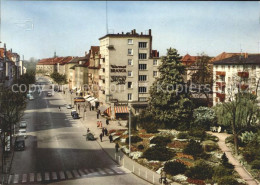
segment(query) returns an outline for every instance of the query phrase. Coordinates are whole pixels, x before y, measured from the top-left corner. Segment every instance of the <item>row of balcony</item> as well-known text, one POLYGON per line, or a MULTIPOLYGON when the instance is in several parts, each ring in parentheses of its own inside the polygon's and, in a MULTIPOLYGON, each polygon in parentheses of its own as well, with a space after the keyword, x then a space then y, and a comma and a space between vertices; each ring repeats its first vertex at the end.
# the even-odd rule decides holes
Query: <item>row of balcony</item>
MULTIPOLYGON (((238 74, 237 75, 242 78, 248 78, 249 76, 249 72, 243 71, 245 72, 238 72, 238 74)), ((219 76, 226 76, 226 72, 224 71, 216 71, 216 75, 219 76)))

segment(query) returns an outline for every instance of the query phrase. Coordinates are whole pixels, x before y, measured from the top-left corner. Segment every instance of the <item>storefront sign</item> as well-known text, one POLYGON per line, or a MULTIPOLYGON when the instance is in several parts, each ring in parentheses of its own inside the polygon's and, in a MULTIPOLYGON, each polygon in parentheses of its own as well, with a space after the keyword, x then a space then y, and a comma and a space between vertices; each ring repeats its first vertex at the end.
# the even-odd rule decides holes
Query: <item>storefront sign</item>
POLYGON ((125 84, 126 76, 111 76, 111 82, 117 82, 117 85, 124 84, 125 84))
POLYGON ((126 72, 126 66, 123 66, 111 65, 111 72, 126 72))

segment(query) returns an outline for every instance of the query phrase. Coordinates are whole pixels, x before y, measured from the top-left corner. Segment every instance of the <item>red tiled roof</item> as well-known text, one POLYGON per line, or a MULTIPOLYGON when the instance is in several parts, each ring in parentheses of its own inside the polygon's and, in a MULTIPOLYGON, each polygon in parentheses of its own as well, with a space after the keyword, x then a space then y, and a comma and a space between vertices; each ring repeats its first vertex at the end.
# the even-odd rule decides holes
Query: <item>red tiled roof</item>
POLYGON ((186 55, 182 57, 181 62, 182 60, 183 65, 190 65, 196 62, 196 60, 200 57, 196 56, 192 56, 188 54, 186 54, 186 55))
MULTIPOLYGON (((222 52, 222 53, 218 55, 211 60, 211 62, 213 62, 221 60, 235 56, 240 55, 242 54, 240 53, 230 53, 222 52)), ((242 55, 244 55, 243 52, 242 55)))
POLYGON ((91 46, 91 49, 90 50, 94 53, 98 53, 100 49, 100 47, 98 46, 91 46))
POLYGON ((36 64, 39 65, 56 65, 58 63, 62 65, 69 62, 69 61, 73 59, 73 57, 69 56, 67 57, 62 57, 48 58, 42 59, 36 64))

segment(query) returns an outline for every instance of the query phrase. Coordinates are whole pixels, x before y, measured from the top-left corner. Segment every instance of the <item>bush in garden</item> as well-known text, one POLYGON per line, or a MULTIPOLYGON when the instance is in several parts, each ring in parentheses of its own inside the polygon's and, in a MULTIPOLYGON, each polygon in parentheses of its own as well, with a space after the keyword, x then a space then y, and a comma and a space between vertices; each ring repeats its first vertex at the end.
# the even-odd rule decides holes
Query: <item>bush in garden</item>
POLYGON ((215 114, 215 112, 212 108, 206 107, 202 107, 201 105, 201 107, 194 109, 193 115, 194 121, 192 126, 198 128, 202 128, 208 130, 209 130, 210 126, 214 126, 217 121, 217 118, 215 114))
POLYGON ((139 144, 137 148, 140 150, 143 150, 144 148, 144 147, 141 143, 140 146, 139 144))
POLYGON ((218 149, 218 146, 214 141, 208 140, 204 142, 203 141, 203 145, 202 143, 205 152, 210 152, 218 149))
POLYGON ((202 140, 206 137, 206 133, 205 130, 201 129, 194 129, 190 130, 188 134, 191 136, 198 138, 202 140))
MULTIPOLYGON (((230 136, 225 139, 225 143, 230 143, 234 144, 234 138, 232 134, 231 136, 230 136)), ((238 144, 239 146, 243 146, 243 144, 240 138, 238 136, 238 144)))
POLYGON ((234 169, 234 166, 233 165, 229 163, 228 158, 227 158, 225 153, 224 153, 221 158, 221 162, 223 166, 230 169, 234 169))
POLYGON ((245 150, 243 152, 243 156, 246 161, 250 163, 255 160, 258 159, 260 160, 260 154, 259 156, 260 150, 260 145, 256 143, 251 143, 247 145, 246 144, 245 150))
POLYGON ((165 146, 169 143, 171 143, 171 141, 170 137, 156 136, 158 137, 154 137, 150 142, 152 144, 160 145, 161 146, 165 146))
POLYGON ((243 133, 242 133, 240 137, 239 137, 244 144, 247 144, 251 142, 257 138, 258 133, 253 133, 251 130, 250 132, 246 131, 243 133))
MULTIPOLYGON (((140 137, 138 136, 131 136, 131 143, 136 143, 142 141, 144 140, 140 137)), ((128 145, 129 141, 129 137, 127 137, 125 143, 127 143, 128 145)))
POLYGON ((178 139, 188 139, 188 135, 189 137, 188 133, 182 132, 180 132, 177 136, 178 139))
POLYGON ((185 173, 185 172, 187 169, 186 165, 181 162, 177 161, 169 161, 171 162, 166 162, 164 166, 164 170, 167 174, 174 175, 181 174, 185 173))
POLYGON ((199 180, 211 179, 214 173, 213 167, 212 167, 209 165, 204 161, 200 161, 194 166, 189 168, 185 173, 186 176, 193 179, 201 179, 199 180))
POLYGON ((238 181, 234 178, 231 176, 226 176, 219 178, 217 181, 218 185, 239 185, 238 181))
POLYGON ((233 171, 232 169, 229 169, 222 165, 215 167, 214 170, 214 178, 215 180, 219 179, 219 178, 224 176, 228 176, 232 175, 233 171))
POLYGON ((256 169, 260 170, 260 160, 255 160, 251 163, 252 169, 256 169))
POLYGON ((172 151, 168 149, 164 146, 160 146, 156 145, 156 146, 149 148, 143 153, 143 157, 149 160, 154 160, 165 161, 169 160, 173 157, 175 156, 175 152, 172 151))
POLYGON ((195 157, 197 157, 203 153, 203 149, 201 145, 199 144, 201 143, 199 143, 194 140, 190 140, 190 141, 186 147, 184 148, 183 153, 191 155, 195 157))

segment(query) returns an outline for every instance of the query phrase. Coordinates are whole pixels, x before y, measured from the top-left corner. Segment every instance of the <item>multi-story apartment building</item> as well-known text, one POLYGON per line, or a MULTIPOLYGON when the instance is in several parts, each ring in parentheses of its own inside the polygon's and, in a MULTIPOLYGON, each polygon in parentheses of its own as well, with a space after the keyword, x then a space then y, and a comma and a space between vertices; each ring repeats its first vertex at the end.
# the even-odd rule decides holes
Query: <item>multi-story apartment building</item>
MULTIPOLYGON (((240 90, 246 90, 253 94, 259 94, 260 90, 259 91, 260 81, 260 54, 244 54, 236 55, 213 62, 213 106, 220 102, 229 101, 233 99, 235 94, 240 90)), ((257 100, 260 100, 259 95, 257 100)))
POLYGON ((158 71, 158 67, 160 63, 159 52, 156 50, 152 50, 152 36, 150 28, 147 34, 138 34, 135 29, 128 33, 108 34, 100 38, 100 53, 101 57, 100 62, 101 66, 99 80, 100 91, 99 92, 99 102, 105 106, 100 108, 102 112, 106 107, 110 106, 110 109, 107 109, 107 113, 113 118, 121 113, 128 113, 127 105, 131 105, 133 113, 138 114, 140 109, 147 105, 147 103, 149 96, 149 89, 155 79, 159 75, 158 71))

